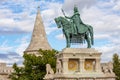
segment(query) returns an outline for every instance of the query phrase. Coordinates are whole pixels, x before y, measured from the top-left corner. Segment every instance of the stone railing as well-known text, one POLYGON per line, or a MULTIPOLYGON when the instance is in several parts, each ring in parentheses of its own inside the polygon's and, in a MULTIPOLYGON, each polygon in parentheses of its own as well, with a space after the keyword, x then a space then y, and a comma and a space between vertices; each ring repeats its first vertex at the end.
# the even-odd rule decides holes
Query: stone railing
POLYGON ((115 77, 108 77, 98 78, 100 77, 95 78, 89 77, 91 78, 87 78, 81 77, 83 78, 55 78, 52 80, 115 80, 115 77))

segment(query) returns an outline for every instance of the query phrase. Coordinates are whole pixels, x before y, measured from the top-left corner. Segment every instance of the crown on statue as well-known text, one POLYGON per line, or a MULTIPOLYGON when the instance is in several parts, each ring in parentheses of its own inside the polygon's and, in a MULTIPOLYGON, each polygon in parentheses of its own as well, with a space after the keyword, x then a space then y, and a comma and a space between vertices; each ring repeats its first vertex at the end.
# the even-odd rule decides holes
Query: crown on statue
POLYGON ((76 5, 74 5, 74 11, 78 11, 78 9, 76 5))

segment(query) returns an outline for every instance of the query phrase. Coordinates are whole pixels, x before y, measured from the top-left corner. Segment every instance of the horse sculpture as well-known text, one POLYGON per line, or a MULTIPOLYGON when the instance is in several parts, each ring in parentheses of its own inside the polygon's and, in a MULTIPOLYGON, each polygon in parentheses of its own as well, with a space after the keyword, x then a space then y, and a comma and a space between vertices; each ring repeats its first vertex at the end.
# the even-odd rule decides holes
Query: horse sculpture
POLYGON ((67 43, 66 47, 70 47, 70 43, 81 43, 85 42, 86 39, 87 43, 87 48, 91 48, 91 44, 92 46, 94 41, 93 40, 93 29, 90 25, 82 24, 82 28, 83 26, 82 30, 83 29, 81 33, 80 32, 76 34, 74 34, 74 30, 73 29, 74 25, 70 20, 69 22, 66 18, 59 16, 61 17, 55 18, 56 25, 57 23, 58 28, 62 28, 60 27, 64 28, 62 29, 64 34, 66 38, 66 43, 67 43))

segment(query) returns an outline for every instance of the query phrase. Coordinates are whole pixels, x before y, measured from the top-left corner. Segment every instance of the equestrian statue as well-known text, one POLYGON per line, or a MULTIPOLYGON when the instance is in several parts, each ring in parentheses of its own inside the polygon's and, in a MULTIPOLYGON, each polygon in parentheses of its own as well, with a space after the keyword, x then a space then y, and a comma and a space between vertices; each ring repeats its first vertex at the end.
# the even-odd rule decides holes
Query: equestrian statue
POLYGON ((55 19, 56 25, 57 23, 58 28, 64 28, 62 29, 66 39, 66 43, 67 43, 66 47, 70 47, 70 44, 73 43, 84 43, 86 40, 87 44, 87 48, 91 48, 91 45, 95 44, 94 43, 93 31, 93 27, 87 24, 84 24, 81 19, 80 16, 78 9, 75 5, 74 8, 74 12, 73 16, 69 17, 66 16, 63 10, 62 11, 64 15, 64 17, 60 16, 56 18, 55 19))

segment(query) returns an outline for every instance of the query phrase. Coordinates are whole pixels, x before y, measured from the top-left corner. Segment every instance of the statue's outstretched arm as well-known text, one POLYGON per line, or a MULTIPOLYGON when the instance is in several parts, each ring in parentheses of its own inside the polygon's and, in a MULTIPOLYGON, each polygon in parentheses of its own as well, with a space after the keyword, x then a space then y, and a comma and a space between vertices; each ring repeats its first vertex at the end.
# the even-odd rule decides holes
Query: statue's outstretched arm
POLYGON ((71 17, 69 17, 65 16, 65 18, 71 19, 71 17))

